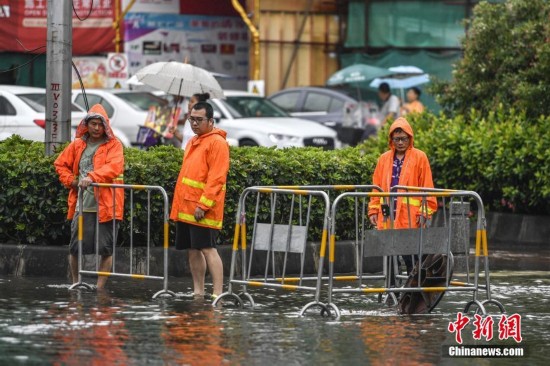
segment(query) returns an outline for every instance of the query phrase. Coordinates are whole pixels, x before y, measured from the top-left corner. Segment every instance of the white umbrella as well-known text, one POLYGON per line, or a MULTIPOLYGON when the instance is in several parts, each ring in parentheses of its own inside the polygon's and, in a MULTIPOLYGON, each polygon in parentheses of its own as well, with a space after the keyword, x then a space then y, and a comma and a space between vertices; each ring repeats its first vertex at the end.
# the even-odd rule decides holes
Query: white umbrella
POLYGON ((384 82, 389 84, 390 88, 399 89, 404 89, 409 88, 427 83, 430 81, 429 74, 423 74, 421 75, 408 77, 406 78, 377 78, 372 81, 369 86, 377 89, 380 84, 384 82))
POLYGON ((399 65, 401 66, 389 67, 391 68, 387 69, 396 74, 423 74, 424 72, 423 70, 415 66, 409 66, 399 65))
POLYGON ((172 61, 170 62, 157 62, 144 67, 136 73, 137 81, 170 94, 180 96, 191 96, 198 93, 209 93, 212 98, 224 98, 223 90, 213 75, 209 72, 201 68, 188 64, 172 61))
POLYGON ((431 80, 430 79, 428 74, 422 74, 422 75, 406 77, 407 78, 377 78, 372 81, 369 85, 370 87, 377 88, 382 83, 386 83, 393 89, 400 89, 401 99, 404 100, 404 89, 409 88, 427 83, 431 80))

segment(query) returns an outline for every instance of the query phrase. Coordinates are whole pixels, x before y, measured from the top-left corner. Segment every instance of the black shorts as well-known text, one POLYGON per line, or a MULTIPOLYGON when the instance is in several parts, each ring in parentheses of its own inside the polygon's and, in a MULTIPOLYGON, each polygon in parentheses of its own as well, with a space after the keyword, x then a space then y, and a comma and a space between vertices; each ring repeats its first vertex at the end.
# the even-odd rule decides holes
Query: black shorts
POLYGON ((219 234, 219 230, 203 227, 182 222, 176 222, 176 232, 175 245, 177 250, 191 249, 195 249, 216 248, 216 244, 219 234))
MULTIPOLYGON (((97 216, 95 212, 83 212, 83 227, 82 246, 84 255, 93 254, 95 253, 96 243, 96 218, 97 216)), ((103 223, 99 223, 98 234, 98 241, 99 255, 104 256, 111 256, 113 251, 113 221, 103 223)), ((69 249, 72 255, 77 255, 79 251, 78 242, 78 211, 75 215, 71 224, 71 237, 69 249)), ((115 226, 115 240, 118 233, 119 223, 117 220, 115 226)))

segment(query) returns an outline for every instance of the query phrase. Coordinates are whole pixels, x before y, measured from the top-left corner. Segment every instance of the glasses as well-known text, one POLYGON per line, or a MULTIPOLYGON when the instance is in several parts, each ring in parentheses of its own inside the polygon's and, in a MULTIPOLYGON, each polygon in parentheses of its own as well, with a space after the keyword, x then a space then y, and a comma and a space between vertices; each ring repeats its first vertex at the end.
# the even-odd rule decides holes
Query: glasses
POLYGON ((198 124, 202 123, 204 121, 208 121, 209 119, 210 118, 202 117, 189 117, 188 120, 191 124, 195 123, 198 124))
POLYGON ((392 140, 394 143, 404 142, 402 143, 407 143, 409 141, 409 137, 396 137, 392 138, 392 140))

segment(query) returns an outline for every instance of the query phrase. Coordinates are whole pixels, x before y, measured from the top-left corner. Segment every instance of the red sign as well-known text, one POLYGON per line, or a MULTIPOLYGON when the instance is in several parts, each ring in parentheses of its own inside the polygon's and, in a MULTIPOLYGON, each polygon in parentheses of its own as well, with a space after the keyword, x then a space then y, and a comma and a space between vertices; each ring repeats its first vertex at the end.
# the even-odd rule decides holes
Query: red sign
MULTIPOLYGON (((24 1, 9 1, 9 12, 4 11, 0 21, 0 51, 23 52, 30 50, 34 53, 45 53, 47 40, 47 0, 26 0, 24 1)), ((115 51, 114 41, 115 33, 113 26, 115 7, 118 1, 73 1, 74 8, 73 15, 73 55, 87 55, 115 51), (79 17, 82 21, 77 18, 75 11, 79 17)), ((71 2, 67 3, 71 6, 71 2)))

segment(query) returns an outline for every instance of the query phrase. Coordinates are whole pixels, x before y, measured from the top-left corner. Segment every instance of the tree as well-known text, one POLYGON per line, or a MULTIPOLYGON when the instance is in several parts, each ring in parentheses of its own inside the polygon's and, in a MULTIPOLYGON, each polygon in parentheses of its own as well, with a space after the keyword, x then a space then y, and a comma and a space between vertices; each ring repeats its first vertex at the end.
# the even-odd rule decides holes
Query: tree
POLYGON ((463 42, 464 58, 455 65, 452 81, 435 83, 432 90, 438 101, 446 111, 464 114, 473 108, 485 114, 495 109, 501 104, 506 107, 524 111, 531 118, 550 114, 550 2, 545 0, 508 0, 498 4, 483 2, 474 7, 473 17, 469 22, 469 31, 463 42))

